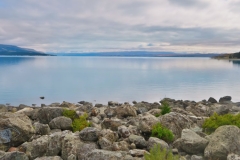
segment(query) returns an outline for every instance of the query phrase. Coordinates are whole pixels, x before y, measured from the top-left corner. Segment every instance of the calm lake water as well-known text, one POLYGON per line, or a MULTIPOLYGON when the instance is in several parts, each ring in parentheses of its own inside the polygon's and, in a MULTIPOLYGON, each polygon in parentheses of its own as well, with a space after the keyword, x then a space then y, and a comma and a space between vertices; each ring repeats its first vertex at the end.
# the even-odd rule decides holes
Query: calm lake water
POLYGON ((168 97, 176 99, 201 101, 199 100, 207 99, 211 96, 218 100, 221 96, 230 95, 234 101, 240 101, 240 61, 225 61, 214 60, 207 58, 135 58, 103 57, 0 57, 0 104, 10 103, 11 105, 28 104, 26 105, 36 104, 40 105, 41 103, 48 104, 55 102, 69 101, 75 103, 82 100, 89 101, 95 103, 106 103, 110 100, 121 102, 144 101, 152 102, 158 101, 165 97, 168 97), (39 99, 40 96, 45 96, 44 100, 39 99))

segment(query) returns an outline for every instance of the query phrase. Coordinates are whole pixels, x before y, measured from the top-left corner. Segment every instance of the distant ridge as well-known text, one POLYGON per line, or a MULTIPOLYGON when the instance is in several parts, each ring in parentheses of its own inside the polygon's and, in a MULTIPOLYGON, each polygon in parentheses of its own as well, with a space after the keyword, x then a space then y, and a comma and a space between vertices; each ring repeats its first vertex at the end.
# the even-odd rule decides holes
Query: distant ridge
POLYGON ((17 46, 11 45, 0 44, 0 56, 50 56, 49 54, 45 54, 45 53, 33 50, 34 49, 21 48, 17 46))
POLYGON ((156 52, 144 51, 121 51, 117 52, 100 52, 82 53, 51 53, 52 55, 61 56, 98 56, 121 57, 211 57, 219 55, 220 54, 209 53, 211 54, 206 54, 194 53, 190 54, 184 53, 166 52, 160 52, 154 51, 156 52))

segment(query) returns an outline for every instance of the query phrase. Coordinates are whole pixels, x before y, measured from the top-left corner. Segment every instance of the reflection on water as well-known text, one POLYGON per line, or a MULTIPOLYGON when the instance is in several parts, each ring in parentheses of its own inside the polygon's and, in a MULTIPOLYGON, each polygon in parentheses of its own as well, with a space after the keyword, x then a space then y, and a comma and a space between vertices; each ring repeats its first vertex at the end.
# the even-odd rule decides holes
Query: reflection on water
POLYGON ((133 100, 154 102, 166 97, 178 99, 200 100, 209 98, 211 96, 218 98, 222 96, 229 95, 233 96, 233 101, 240 101, 240 89, 232 86, 240 86, 239 77, 240 79, 240 71, 238 62, 219 61, 206 58, 147 58, 91 57, 0 57, 0 103, 10 103, 16 105, 21 103, 30 105, 43 103, 48 104, 54 102, 70 101, 75 103, 81 100, 84 100, 99 103, 105 103, 110 100, 122 102, 126 101, 130 102, 133 100), (44 96, 46 97, 43 101, 38 97, 44 96))
POLYGON ((236 66, 240 67, 240 60, 232 60, 230 61, 234 64, 232 65, 236 65, 236 66))

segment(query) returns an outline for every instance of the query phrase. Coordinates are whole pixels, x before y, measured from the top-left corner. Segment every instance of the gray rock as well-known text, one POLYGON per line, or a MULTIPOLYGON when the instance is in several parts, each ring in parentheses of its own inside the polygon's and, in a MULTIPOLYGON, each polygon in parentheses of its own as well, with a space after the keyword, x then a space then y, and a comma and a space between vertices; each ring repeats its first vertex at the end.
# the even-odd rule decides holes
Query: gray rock
POLYGON ((35 114, 37 120, 41 123, 45 124, 49 124, 49 122, 53 119, 57 117, 63 116, 63 108, 61 107, 42 107, 44 108, 40 108, 36 114, 36 116, 35 114))
POLYGON ((27 155, 30 159, 31 160, 36 158, 39 157, 45 156, 47 151, 48 145, 48 138, 50 138, 46 135, 45 135, 41 137, 32 141, 33 142, 26 142, 21 145, 22 149, 23 147, 25 151, 26 149, 26 153, 27 155))
POLYGON ((146 104, 140 102, 140 103, 135 104, 133 107, 137 108, 138 115, 139 114, 144 114, 142 113, 148 112, 149 109, 146 104))
POLYGON ((46 156, 52 156, 59 155, 61 153, 62 149, 62 139, 64 138, 65 134, 68 134, 69 132, 70 131, 63 132, 59 131, 59 132, 52 133, 50 136, 49 134, 48 145, 46 153, 46 156))
POLYGON ((118 129, 118 133, 122 138, 126 138, 130 136, 130 134, 131 134, 129 130, 126 126, 122 125, 123 126, 119 126, 118 129))
POLYGON ((84 128, 81 132, 80 130, 80 134, 79 134, 81 139, 84 141, 97 141, 98 139, 99 133, 100 135, 100 130, 96 129, 98 128, 91 127, 88 127, 84 128))
POLYGON ((33 115, 33 110, 35 109, 27 107, 25 108, 24 108, 16 112, 16 113, 23 114, 31 118, 33 115))
POLYGON ((4 112, 0 113, 0 133, 1 131, 0 138, 0 150, 6 151, 7 150, 12 146, 16 146, 15 147, 30 139, 35 132, 34 128, 33 128, 31 120, 26 115, 20 114, 16 114, 8 112, 4 112))
POLYGON ((58 117, 57 117, 51 120, 49 124, 50 128, 53 129, 58 129, 67 130, 71 130, 72 128, 72 120, 70 118, 62 116, 58 117))
POLYGON ((142 149, 147 147, 147 141, 141 136, 135 135, 131 135, 130 134, 129 139, 130 142, 135 144, 137 148, 142 149))
POLYGON ((116 116, 117 115, 116 110, 116 108, 108 108, 104 110, 104 112, 108 118, 111 118, 116 116))
POLYGON ((104 106, 102 105, 104 104, 95 104, 95 107, 99 108, 104 106))
POLYGON ((83 142, 81 141, 78 133, 70 133, 66 134, 62 140, 62 147, 61 156, 63 160, 76 159, 77 159, 78 149, 80 149, 83 144, 83 142))
POLYGON ((228 154, 232 153, 235 154, 240 155, 240 130, 238 127, 229 125, 225 125, 218 128, 214 133, 209 136, 208 135, 209 141, 209 143, 205 149, 204 154, 204 155, 207 159, 211 159, 226 160, 228 155, 228 154))
POLYGON ((44 157, 40 157, 33 160, 63 160, 61 157, 57 156, 47 156, 49 157, 45 156, 44 157))
POLYGON ((152 128, 152 126, 159 122, 158 118, 157 118, 154 116, 148 113, 144 113, 143 116, 140 117, 139 121, 139 125, 138 129, 142 131, 142 132, 149 133, 151 132, 152 128))
POLYGON ((115 106, 119 104, 118 102, 110 101, 108 101, 108 106, 115 106))
POLYGON ((117 132, 115 132, 111 130, 107 129, 103 129, 103 131, 102 129, 99 135, 99 138, 98 143, 102 149, 108 150, 112 150, 113 148, 112 144, 116 141, 118 140, 118 136, 117 132))
POLYGON ((208 100, 208 102, 215 103, 217 103, 217 100, 212 97, 211 96, 208 100))
POLYGON ((148 153, 146 154, 151 154, 145 150, 135 149, 132 150, 130 150, 129 153, 134 157, 143 157, 144 155, 144 154, 148 153))
POLYGON ((112 150, 115 151, 129 151, 130 146, 129 145, 126 141, 121 141, 119 142, 113 142, 112 146, 112 150))
POLYGON ((77 152, 77 156, 78 160, 81 160, 85 158, 85 156, 93 150, 95 149, 99 149, 99 148, 96 143, 90 142, 88 143, 84 143, 80 144, 80 145, 77 152))
POLYGON ((49 125, 47 124, 42 124, 38 122, 35 122, 33 125, 34 128, 36 132, 36 134, 42 135, 46 135, 50 134, 50 130, 51 132, 49 125))
POLYGON ((72 109, 76 108, 76 105, 75 104, 64 101, 63 102, 59 107, 69 108, 72 109))
POLYGON ((110 129, 114 131, 117 131, 119 126, 123 125, 122 124, 121 120, 116 118, 108 119, 110 118, 105 118, 101 124, 102 128, 105 129, 110 129))
POLYGON ((28 156, 24 153, 22 152, 14 151, 16 152, 7 152, 1 155, 0 153, 0 160, 29 160, 28 156))
POLYGON ((183 115, 178 113, 172 112, 169 113, 159 117, 159 120, 161 124, 165 127, 169 129, 173 132, 175 141, 176 139, 181 137, 181 133, 183 129, 188 128, 190 128, 194 126, 195 125, 191 119, 186 116, 183 115))
POLYGON ((200 103, 195 105, 191 105, 187 107, 186 106, 186 111, 193 113, 195 116, 200 117, 204 116, 208 116, 208 112, 207 112, 209 109, 209 107, 203 104, 200 103))
POLYGON ((193 155, 191 156, 191 160, 203 160, 205 159, 201 156, 193 155))
POLYGON ((131 116, 135 117, 136 115, 137 117, 137 113, 135 108, 129 105, 121 105, 123 106, 118 106, 115 111, 116 111, 117 117, 120 118, 125 118, 131 116))
MULTIPOLYGON (((129 158, 129 155, 127 155, 127 152, 121 151, 115 152, 117 151, 109 151, 96 149, 86 155, 85 158, 85 160, 127 160, 126 156, 127 157, 128 156, 129 158)), ((130 157, 131 159, 131 156, 130 157)))
POLYGON ((232 97, 231 99, 231 96, 223 96, 225 97, 221 97, 219 100, 219 103, 222 103, 231 101, 232 97))
POLYGON ((175 141, 173 145, 180 150, 184 150, 183 151, 189 154, 202 154, 208 143, 208 140, 199 136, 199 135, 192 131, 193 130, 187 129, 183 129, 182 131, 181 138, 176 141, 175 141))
POLYGON ((154 148, 154 145, 158 144, 162 147, 161 148, 169 149, 169 145, 164 141, 155 137, 150 137, 147 143, 147 149, 150 150, 153 146, 154 148))
POLYGON ((240 155, 230 153, 229 155, 228 153, 227 160, 240 160, 240 155))
POLYGON ((8 110, 7 106, 0 104, 0 113, 3 112, 8 112, 8 110))

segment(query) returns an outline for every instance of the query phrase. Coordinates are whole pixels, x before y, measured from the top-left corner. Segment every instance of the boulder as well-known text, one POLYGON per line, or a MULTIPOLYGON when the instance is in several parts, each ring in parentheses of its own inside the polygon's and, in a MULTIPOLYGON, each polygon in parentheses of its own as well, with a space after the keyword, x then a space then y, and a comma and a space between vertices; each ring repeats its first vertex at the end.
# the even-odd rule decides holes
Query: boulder
POLYGON ((134 135, 133 134, 129 136, 129 140, 130 142, 135 144, 137 148, 142 149, 147 147, 147 142, 142 136, 134 135))
POLYGON ((51 120, 49 124, 50 128, 53 129, 69 130, 73 129, 72 128, 72 120, 70 118, 62 116, 58 117, 57 117, 51 120))
POLYGON ((204 160, 204 157, 195 155, 192 155, 191 158, 191 160, 204 160))
POLYGON ((112 144, 116 141, 118 140, 118 136, 117 132, 115 132, 111 130, 107 129, 103 129, 103 131, 102 129, 99 135, 98 142, 98 143, 102 149, 108 150, 112 150, 113 149, 112 144))
POLYGON ((161 109, 152 109, 149 111, 147 112, 151 114, 154 116, 158 115, 159 117, 161 114, 161 109))
POLYGON ((181 114, 173 112, 171 112, 169 113, 159 117, 159 120, 161 124, 165 127, 169 129, 173 132, 175 141, 176 139, 181 137, 181 133, 183 129, 190 128, 194 126, 195 125, 191 119, 187 116, 185 116, 181 114))
POLYGON ((216 103, 212 105, 211 106, 208 112, 210 112, 207 114, 212 115, 215 113, 220 114, 218 115, 223 115, 229 113, 232 109, 232 105, 228 104, 222 104, 216 103))
POLYGON ((200 103, 195 105, 191 105, 187 107, 186 106, 186 111, 193 113, 194 115, 198 117, 203 116, 208 116, 208 113, 209 107, 203 104, 200 103))
POLYGON ((117 117, 120 118, 125 118, 131 116, 135 117, 136 115, 137 117, 137 113, 135 108, 129 105, 121 105, 123 106, 118 106, 115 111, 116 111, 117 117))
POLYGON ((23 114, 29 117, 30 119, 33 115, 33 110, 35 109, 31 108, 27 107, 28 108, 24 108, 16 112, 17 113, 23 114))
POLYGON ((93 150, 95 149, 99 149, 98 145, 97 144, 92 142, 87 142, 89 143, 81 143, 78 149, 77 150, 77 156, 78 160, 81 160, 85 158, 85 156, 93 150))
POLYGON ((96 129, 98 128, 91 127, 87 127, 80 131, 80 135, 79 133, 81 139, 84 141, 97 141, 98 139, 99 133, 100 135, 100 130, 96 129))
POLYGON ((99 103, 95 104, 95 107, 99 108, 104 106, 102 105, 104 104, 97 104, 99 103))
POLYGON ((240 160, 240 155, 238 155, 230 153, 229 155, 228 153, 227 160, 240 160))
POLYGON ((222 97, 219 99, 219 103, 230 102, 232 98, 230 97, 232 96, 225 96, 223 97, 222 97))
POLYGON ((169 145, 164 141, 155 137, 150 137, 147 143, 147 149, 150 151, 151 148, 155 146, 153 145, 160 145, 161 147, 162 148, 169 149, 169 145))
POLYGON ((49 157, 45 156, 43 157, 39 157, 33 160, 63 160, 61 157, 57 156, 47 156, 49 157))
POLYGON ((42 135, 46 135, 50 134, 50 130, 51 132, 49 125, 47 124, 42 124, 38 122, 35 122, 33 125, 34 128, 36 132, 36 134, 42 135))
POLYGON ((130 134, 131 134, 129 130, 126 126, 122 125, 123 126, 119 126, 118 129, 118 133, 122 138, 126 138, 130 136, 130 134))
POLYGON ((187 153, 190 154, 202 154, 208 143, 208 140, 204 138, 201 137, 193 131, 189 129, 183 129, 182 131, 181 138, 175 141, 173 145, 180 150, 182 150, 187 153))
POLYGON ((7 106, 0 104, 0 113, 3 112, 8 112, 8 110, 7 106))
POLYGON ((150 133, 152 129, 152 126, 159 122, 158 118, 149 113, 145 112, 147 113, 145 113, 141 116, 140 117, 139 122, 139 126, 138 127, 140 131, 141 129, 141 131, 146 133, 150 133))
POLYGON ((208 100, 208 102, 213 103, 217 103, 217 100, 212 97, 211 96, 208 100))
POLYGON ((64 132, 58 131, 60 132, 56 132, 49 135, 48 141, 48 145, 46 153, 46 156, 53 156, 60 155, 62 150, 62 140, 65 136, 67 134, 71 134, 71 132, 69 131, 62 131, 64 132))
POLYGON ((240 155, 240 130, 238 127, 230 125, 224 125, 226 126, 222 126, 216 129, 214 133, 209 136, 208 135, 209 143, 205 149, 204 154, 204 155, 207 159, 211 159, 226 160, 228 155, 228 154, 232 153, 235 154, 240 155))
POLYGON ((137 108, 137 112, 138 114, 142 114, 146 112, 149 112, 147 111, 151 109, 144 103, 140 103, 142 102, 135 104, 133 107, 137 108))
POLYGON ((120 103, 112 101, 108 101, 108 106, 116 106, 120 103))
POLYGON ((28 156, 24 153, 22 152, 14 151, 16 152, 7 152, 3 154, 0 154, 0 160, 29 160, 28 156))
POLYGON ((36 116, 35 114, 37 120, 41 123, 45 124, 49 124, 49 122, 53 119, 57 117, 63 116, 63 108, 61 107, 42 107, 44 108, 40 108, 36 114, 36 116))
POLYGON ((119 142, 113 142, 112 146, 112 150, 115 151, 129 151, 130 146, 129 145, 126 141, 121 141, 119 142))
POLYGON ((105 118, 101 124, 102 128, 105 129, 110 129, 114 131, 117 131, 119 126, 123 125, 122 124, 121 120, 116 118, 108 119, 110 118, 105 118))
POLYGON ((48 135, 45 135, 37 139, 35 139, 31 142, 26 142, 21 145, 21 148, 25 148, 23 149, 25 150, 27 155, 30 159, 31 160, 36 159, 34 158, 45 156, 47 151, 48 145, 48 139, 49 139, 48 135))
POLYGON ((6 151, 7 150, 11 147, 14 146, 18 146, 24 142, 29 140, 35 132, 34 128, 33 128, 31 120, 26 115, 20 114, 16 114, 8 112, 4 112, 0 113, 0 150, 6 151))
POLYGON ((135 149, 132 150, 131 150, 128 152, 132 155, 130 156, 137 157, 143 157, 144 155, 144 154, 148 153, 146 154, 151 154, 145 150, 135 149))
MULTIPOLYGON (((120 151, 109 151, 103 150, 95 149, 89 153, 85 156, 85 160, 127 160, 129 156, 127 153, 128 152, 120 151)), ((130 158, 132 158, 131 155, 130 158)))
POLYGON ((78 149, 80 149, 83 144, 84 143, 80 140, 79 133, 75 132, 77 133, 70 133, 66 134, 62 140, 62 147, 61 156, 63 160, 64 160, 75 159, 73 160, 77 159, 78 149))
POLYGON ((108 118, 110 118, 115 117, 117 113, 116 112, 116 108, 112 108, 108 107, 108 108, 104 110, 104 112, 108 118))
POLYGON ((72 109, 76 108, 76 105, 75 104, 63 101, 63 102, 59 107, 69 108, 72 109))

